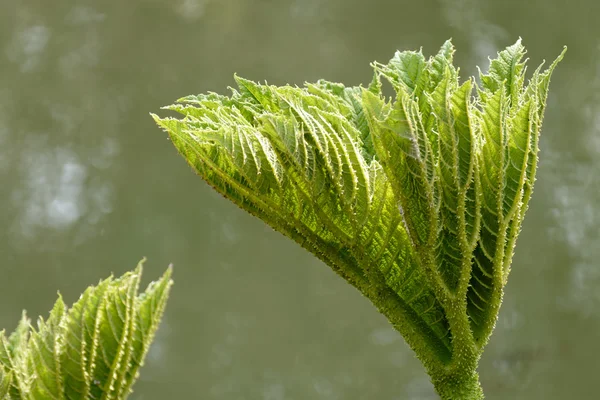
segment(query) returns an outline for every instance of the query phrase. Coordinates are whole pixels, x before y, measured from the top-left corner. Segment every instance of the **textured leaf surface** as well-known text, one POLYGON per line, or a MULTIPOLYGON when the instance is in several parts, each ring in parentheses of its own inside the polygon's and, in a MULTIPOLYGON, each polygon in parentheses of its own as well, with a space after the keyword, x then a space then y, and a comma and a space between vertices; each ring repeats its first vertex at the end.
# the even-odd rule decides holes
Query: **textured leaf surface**
POLYGON ((0 398, 17 400, 124 399, 130 394, 131 388, 160 321, 172 283, 170 267, 158 281, 151 283, 144 293, 137 294, 142 268, 141 262, 136 270, 116 279, 109 278, 87 289, 81 297, 71 308, 67 308, 60 295, 47 320, 38 319, 37 329, 32 327, 25 314, 14 333, 7 338, 0 331, 0 398))
POLYGON ((478 86, 473 77, 461 83, 457 70, 452 64, 454 48, 448 40, 436 56, 426 59, 421 52, 397 52, 388 64, 373 63, 375 75, 368 88, 350 87, 322 80, 304 87, 262 85, 237 77, 238 88, 228 97, 212 93, 185 97, 166 109, 178 112, 181 118, 152 116, 169 135, 174 145, 198 174, 224 196, 312 252, 364 294, 393 323, 421 359, 436 382, 449 382, 461 373, 472 376, 483 347, 494 326, 515 243, 535 179, 539 136, 550 75, 560 58, 546 71, 537 70, 525 86, 524 48, 519 41, 498 54, 478 86), (388 100, 381 94, 382 77, 390 83, 396 95, 388 100))

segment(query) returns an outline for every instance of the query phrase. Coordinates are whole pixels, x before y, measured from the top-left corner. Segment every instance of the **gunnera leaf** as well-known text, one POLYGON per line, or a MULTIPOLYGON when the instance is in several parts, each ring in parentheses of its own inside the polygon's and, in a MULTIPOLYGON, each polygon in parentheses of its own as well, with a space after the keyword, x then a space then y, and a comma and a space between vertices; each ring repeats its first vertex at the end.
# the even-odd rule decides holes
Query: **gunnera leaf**
POLYGON ((387 64, 374 63, 374 78, 366 89, 320 80, 302 87, 259 84, 236 76, 237 87, 229 97, 214 93, 186 96, 165 109, 179 113, 180 118, 152 116, 196 173, 221 194, 313 253, 367 297, 388 318, 423 362, 442 399, 475 399, 483 397, 475 368, 496 321, 517 237, 532 191, 537 165, 538 144, 550 77, 564 52, 543 72, 540 66, 526 83, 524 49, 520 41, 500 52, 480 78, 460 81, 458 69, 453 66, 454 46, 446 41, 437 55, 427 58, 419 51, 397 52, 387 64), (382 95, 382 79, 390 83, 395 93, 391 100, 382 95))
POLYGON ((8 338, 0 331, 0 398, 18 400, 71 400, 92 399, 119 400, 127 398, 157 329, 172 285, 170 267, 158 281, 151 283, 144 293, 138 294, 139 284, 142 271, 143 260, 135 270, 115 279, 111 277, 86 290, 71 308, 67 307, 60 296, 46 320, 40 317, 35 329, 24 313, 16 330, 8 338))

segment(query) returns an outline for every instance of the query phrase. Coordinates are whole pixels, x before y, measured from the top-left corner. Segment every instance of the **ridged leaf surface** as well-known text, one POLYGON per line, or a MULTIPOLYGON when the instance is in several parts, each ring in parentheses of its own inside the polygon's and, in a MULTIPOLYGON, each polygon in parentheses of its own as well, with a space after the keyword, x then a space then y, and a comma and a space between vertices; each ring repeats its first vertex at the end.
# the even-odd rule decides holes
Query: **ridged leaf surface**
POLYGON ((375 75, 368 87, 350 87, 322 80, 304 87, 262 85, 237 77, 238 88, 229 97, 212 93, 185 97, 166 109, 180 113, 180 118, 153 116, 194 170, 221 194, 312 252, 371 300, 378 309, 390 319, 424 363, 436 383, 461 371, 473 377, 477 361, 495 323, 516 239, 531 194, 537 162, 538 141, 550 75, 558 60, 546 71, 537 70, 525 86, 524 49, 520 41, 500 53, 477 84, 474 78, 460 82, 458 70, 452 65, 453 45, 447 41, 436 56, 426 59, 421 52, 397 52, 388 64, 373 63, 375 75), (382 77, 391 84, 395 94, 390 100, 382 95, 382 77))
POLYGON ((111 278, 101 281, 97 286, 88 288, 71 308, 67 308, 60 296, 46 320, 39 318, 37 328, 32 327, 29 320, 24 314, 16 330, 8 338, 0 331, 0 399, 27 400, 73 400, 92 399, 119 400, 127 398, 160 321, 172 283, 170 267, 158 281, 151 283, 144 293, 137 294, 142 268, 141 262, 136 270, 116 279, 111 278))

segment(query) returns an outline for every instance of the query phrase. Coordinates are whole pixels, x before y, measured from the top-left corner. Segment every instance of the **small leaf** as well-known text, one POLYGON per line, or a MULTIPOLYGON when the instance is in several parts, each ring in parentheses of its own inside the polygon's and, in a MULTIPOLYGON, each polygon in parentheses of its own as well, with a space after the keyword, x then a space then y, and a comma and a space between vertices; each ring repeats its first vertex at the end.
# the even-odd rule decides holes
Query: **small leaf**
POLYGON ((10 395, 10 389, 12 385, 12 374, 5 369, 4 366, 0 365, 0 398, 8 400, 13 399, 10 395))
POLYGON ((64 326, 63 321, 66 314, 66 307, 60 295, 46 322, 41 317, 38 321, 38 329, 32 333, 29 345, 28 370, 35 378, 32 383, 31 394, 32 398, 62 399, 64 391, 64 386, 60 357, 63 347, 64 326))
POLYGON ((420 96, 425 87, 428 83, 428 77, 426 73, 427 65, 425 58, 421 52, 406 51, 404 52, 397 52, 387 65, 376 64, 376 70, 380 71, 382 75, 388 79, 397 90, 401 89, 405 91, 411 96, 420 96))
POLYGON ((20 400, 115 399, 127 399, 162 316, 171 284, 171 267, 158 282, 151 283, 142 295, 137 293, 142 267, 141 261, 137 269, 117 279, 108 278, 95 287, 89 287, 72 307, 68 310, 60 295, 47 320, 39 319, 37 329, 31 329, 29 321, 24 314, 15 332, 7 338, 0 331, 0 398, 20 400))

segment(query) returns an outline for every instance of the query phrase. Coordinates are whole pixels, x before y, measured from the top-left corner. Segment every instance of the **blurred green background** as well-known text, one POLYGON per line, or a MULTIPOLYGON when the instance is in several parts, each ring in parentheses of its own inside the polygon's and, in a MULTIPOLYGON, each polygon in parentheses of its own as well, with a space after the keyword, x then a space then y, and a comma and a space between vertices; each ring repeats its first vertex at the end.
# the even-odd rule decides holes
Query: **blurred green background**
POLYGON ((600 7, 599 1, 434 0, 412 1, 304 0, 132 0, 126 1, 0 0, 0 326, 12 331, 24 307, 31 316, 47 315, 58 289, 71 304, 89 283, 133 268, 142 256, 147 256, 146 281, 156 278, 171 261, 175 264, 175 284, 165 317, 131 399, 193 399, 236 400, 437 399, 423 369, 401 338, 359 293, 300 247, 230 204, 196 177, 148 115, 181 96, 209 91, 226 92, 234 72, 253 80, 297 84, 322 78, 353 85, 370 82, 372 60, 386 62, 397 49, 422 49, 426 55, 434 54, 445 40, 452 36, 463 78, 476 72, 475 64, 487 69, 488 57, 522 37, 529 51, 530 71, 544 58, 553 60, 567 44, 570 50, 554 75, 541 142, 541 161, 536 188, 517 248, 499 322, 481 362, 480 373, 487 399, 596 399, 600 356, 600 248, 599 244, 600 196, 600 7))

